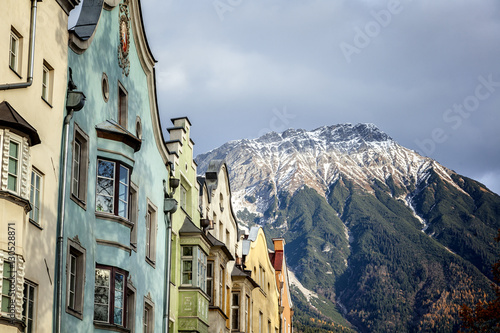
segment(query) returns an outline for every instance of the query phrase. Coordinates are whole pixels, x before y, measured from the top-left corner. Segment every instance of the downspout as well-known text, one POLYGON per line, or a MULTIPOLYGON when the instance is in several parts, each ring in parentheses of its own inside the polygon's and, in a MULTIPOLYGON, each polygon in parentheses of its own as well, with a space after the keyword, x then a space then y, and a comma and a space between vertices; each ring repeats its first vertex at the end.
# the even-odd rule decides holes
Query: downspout
POLYGON ((167 236, 165 242, 165 260, 164 258, 166 272, 164 278, 164 285, 165 295, 163 305, 163 332, 166 333, 168 332, 168 328, 170 308, 170 287, 171 265, 171 250, 172 228, 172 214, 176 211, 178 207, 178 203, 173 197, 175 190, 178 185, 178 179, 170 178, 170 185, 173 190, 169 195, 166 186, 166 180, 163 181, 164 187, 164 209, 165 221, 167 228, 167 236))
POLYGON ((71 68, 69 68, 70 78, 66 104, 66 108, 68 112, 64 119, 63 128, 63 155, 62 159, 63 165, 61 171, 61 176, 59 190, 59 196, 58 229, 56 261, 57 268, 56 273, 57 284, 56 295, 56 309, 54 331, 56 333, 61 333, 62 313, 62 299, 63 293, 62 278, 64 273, 62 261, 63 257, 64 225, 65 217, 64 211, 65 207, 65 201, 67 188, 66 183, 67 163, 69 140, 69 125, 75 111, 78 111, 82 109, 85 103, 85 96, 82 92, 72 91, 72 89, 77 87, 73 83, 71 75, 71 68))
POLYGON ((30 31, 29 47, 28 66, 28 72, 27 81, 23 83, 7 84, 0 85, 0 90, 4 90, 22 88, 26 88, 31 86, 33 81, 33 76, 35 45, 36 22, 37 4, 37 0, 31 0, 32 3, 31 8, 30 31))

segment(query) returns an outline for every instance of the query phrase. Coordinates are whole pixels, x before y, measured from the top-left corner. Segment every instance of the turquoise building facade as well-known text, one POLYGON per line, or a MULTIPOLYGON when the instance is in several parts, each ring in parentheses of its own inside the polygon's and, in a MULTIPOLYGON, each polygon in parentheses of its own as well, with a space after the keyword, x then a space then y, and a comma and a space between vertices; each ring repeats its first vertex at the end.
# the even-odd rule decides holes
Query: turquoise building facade
POLYGON ((63 218, 59 225, 64 236, 58 259, 62 268, 60 279, 62 292, 59 312, 54 319, 60 322, 60 332, 163 332, 168 322, 166 312, 167 303, 164 290, 166 274, 166 237, 169 212, 164 209, 166 193, 170 192, 168 153, 160 128, 155 92, 154 59, 149 49, 143 28, 139 0, 98 0, 84 2, 77 26, 70 33, 68 65, 70 69, 69 91, 77 89, 86 95, 85 107, 66 117, 68 143, 66 167, 64 177, 66 186, 62 192, 63 218))

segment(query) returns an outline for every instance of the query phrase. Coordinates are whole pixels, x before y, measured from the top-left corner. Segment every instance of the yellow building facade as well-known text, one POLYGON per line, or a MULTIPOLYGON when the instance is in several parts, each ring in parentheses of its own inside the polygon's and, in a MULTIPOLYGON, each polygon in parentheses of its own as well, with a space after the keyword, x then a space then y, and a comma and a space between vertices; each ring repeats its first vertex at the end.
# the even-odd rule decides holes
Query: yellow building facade
POLYGON ((250 270, 252 279, 257 282, 258 286, 252 292, 252 307, 250 320, 253 333, 278 333, 280 328, 279 301, 279 291, 276 282, 276 273, 270 258, 265 235, 262 227, 252 227, 247 238, 242 241, 243 266, 248 270, 250 270))
POLYGON ((0 323, 0 332, 51 332, 55 283, 54 279, 60 169, 61 140, 68 80, 67 73, 68 14, 80 0, 58 0, 38 1, 3 0, 0 15, 0 115, 0 168, 1 172, 0 191, 0 285, 2 292, 0 323))

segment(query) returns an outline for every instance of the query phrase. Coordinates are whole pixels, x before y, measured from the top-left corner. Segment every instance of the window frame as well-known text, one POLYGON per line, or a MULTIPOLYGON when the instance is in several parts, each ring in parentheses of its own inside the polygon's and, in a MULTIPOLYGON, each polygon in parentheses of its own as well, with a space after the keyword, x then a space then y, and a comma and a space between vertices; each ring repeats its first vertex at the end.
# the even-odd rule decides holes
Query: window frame
POLYGON ((219 306, 222 310, 224 307, 225 301, 225 297, 224 292, 225 292, 224 288, 225 282, 225 270, 223 266, 221 264, 219 271, 219 306))
POLYGON ((66 262, 66 312, 82 320, 83 320, 84 297, 86 268, 86 249, 84 248, 78 243, 68 238, 68 245, 66 262), (74 290, 72 290, 71 276, 73 272, 72 268, 73 262, 75 266, 74 277, 74 290), (74 299, 71 300, 71 295, 74 294, 74 299), (73 304, 70 303, 73 301, 73 304))
POLYGON ((125 164, 119 161, 98 157, 97 160, 96 183, 95 208, 96 212, 97 213, 107 214, 122 218, 129 221, 130 197, 130 190, 131 176, 132 168, 125 164), (120 173, 123 168, 127 170, 127 183, 125 184, 126 192, 126 207, 122 210, 127 216, 120 215, 120 202, 125 202, 120 199, 120 192, 121 178, 120 173), (112 197, 112 212, 102 210, 98 210, 98 196, 108 197, 112 197), (112 180, 113 184, 112 185, 113 193, 111 196, 98 191, 99 187, 99 179, 112 180), (105 175, 99 175, 99 162, 101 161, 113 164, 113 177, 111 178, 105 175))
MULTIPOLYGON (((104 265, 96 264, 95 271, 97 274, 97 270, 106 270, 110 272, 110 279, 108 289, 108 304, 104 303, 96 303, 95 291, 96 292, 97 287, 95 277, 94 280, 94 312, 93 319, 94 323, 100 324, 111 325, 126 328, 128 320, 126 316, 127 312, 127 303, 128 291, 127 286, 128 272, 124 270, 117 267, 104 265), (115 302, 116 296, 116 287, 115 282, 116 274, 120 274, 123 275, 123 286, 122 293, 123 297, 122 302, 122 324, 115 323, 115 312, 116 306, 115 302), (108 305, 108 321, 95 320, 95 314, 96 305, 108 305)), ((104 285, 99 287, 105 287, 104 285)))
POLYGON ((206 282, 207 290, 206 292, 210 299, 209 301, 209 305, 214 305, 214 270, 215 264, 214 260, 207 260, 207 265, 206 282))
POLYGON ((146 333, 153 333, 154 331, 154 303, 149 298, 145 297, 144 299, 143 316, 143 332, 146 333), (146 317, 146 313, 148 313, 149 314, 147 318, 146 317))
POLYGON ((182 184, 180 184, 180 205, 179 205, 181 209, 185 212, 187 212, 187 191, 186 187, 182 184))
POLYGON ((124 128, 127 129, 128 113, 128 93, 121 82, 119 80, 118 82, 118 93, 117 97, 118 103, 117 111, 118 109, 117 118, 117 123, 124 128))
POLYGON ((231 294, 231 330, 235 331, 239 331, 241 322, 240 321, 240 312, 241 292, 239 291, 233 291, 231 294), (237 299, 236 303, 235 301, 235 296, 237 299))
POLYGON ((73 146, 71 174, 71 188, 70 195, 71 199, 84 209, 86 209, 87 201, 87 192, 89 159, 88 136, 75 122, 74 128, 73 141, 73 146), (78 167, 76 172, 75 166, 76 168, 75 159, 76 155, 78 155, 78 167), (79 147, 79 153, 77 154, 77 144, 79 147), (75 181, 76 179, 77 188, 75 188, 75 181))
POLYGON ((9 146, 7 154, 8 162, 7 179, 8 177, 7 189, 9 192, 14 193, 18 195, 20 194, 21 190, 20 178, 22 170, 21 171, 22 163, 22 151, 23 145, 22 140, 16 137, 11 135, 9 142, 9 146), (11 156, 12 144, 17 145, 17 156, 11 156), (11 172, 11 161, 14 161, 16 164, 15 170, 15 174, 11 172), (10 179, 14 178, 14 184, 15 188, 13 190, 10 186, 10 179))
POLYGON ((42 66, 42 77, 41 98, 50 106, 51 106, 52 100, 52 95, 54 82, 54 69, 48 62, 44 60, 42 66))
POLYGON ((11 314, 12 300, 11 294, 12 284, 16 281, 13 281, 12 274, 13 268, 15 271, 15 263, 10 261, 5 260, 3 261, 2 280, 2 289, 0 292, 1 296, 0 303, 0 313, 7 315, 11 314), (8 293, 4 295, 4 287, 5 281, 8 281, 9 287, 7 289, 8 293), (6 307, 8 311, 4 311, 4 300, 7 302, 6 307), (10 266, 7 271, 6 266, 10 266), (8 275, 5 274, 8 273, 8 275))
POLYGON ((126 324, 126 328, 128 328, 129 329, 131 333, 135 333, 135 324, 136 302, 136 295, 137 291, 136 290, 132 285, 131 283, 127 283, 126 292, 127 293, 126 300, 126 314, 125 312, 126 320, 125 318, 126 324))
POLYGON ((135 183, 131 182, 130 185, 130 198, 129 200, 130 204, 129 221, 133 224, 130 231, 130 243, 132 250, 137 251, 137 231, 138 227, 139 207, 139 188, 135 183))
POLYGON ((30 202, 32 206, 32 210, 29 213, 29 221, 41 227, 41 204, 43 192, 43 182, 44 174, 34 167, 33 166, 31 171, 30 192, 30 202), (37 179, 38 179, 38 183, 33 184, 33 178, 34 174, 37 179), (38 193, 38 201, 33 199, 34 193, 38 193), (36 216, 34 216, 35 212, 38 212, 36 216))
POLYGON ((26 327, 24 332, 27 333, 36 332, 36 320, 37 298, 37 292, 38 286, 34 283, 26 279, 25 279, 23 284, 24 288, 23 290, 22 321, 25 323, 26 327), (33 304, 31 308, 31 319, 29 315, 30 308, 25 305, 29 302, 33 304), (26 290, 28 290, 28 297, 26 295, 26 290), (33 295, 32 299, 28 298, 33 295), (30 325, 29 320, 32 320, 30 325), (32 288, 33 292, 30 292, 32 288))
POLYGON ((206 271, 207 255, 201 247, 197 245, 181 245, 181 262, 180 277, 181 287, 190 287, 197 288, 201 289, 206 294, 206 271), (184 278, 185 274, 190 274, 191 278, 190 282, 185 282, 184 278), (188 248, 191 248, 191 255, 187 254, 183 251, 188 248), (185 264, 191 262, 191 270, 187 270, 185 264), (204 269, 202 264, 200 268, 200 258, 204 263, 204 269))
POLYGON ((249 295, 247 293, 245 296, 246 305, 245 303, 245 324, 246 332, 250 332, 251 316, 251 307, 250 309, 251 304, 251 300, 249 295))
POLYGON ((146 252, 145 250, 146 255, 145 257, 147 262, 151 264, 154 268, 156 257, 156 251, 157 229, 157 220, 158 216, 157 212, 157 208, 148 198, 147 203, 147 207, 145 219, 146 229, 146 252))
POLYGON ((13 71, 20 77, 21 68, 20 63, 21 65, 20 57, 21 59, 22 41, 22 37, 12 26, 10 31, 9 48, 9 68, 13 71), (13 41, 15 41, 15 45, 13 45, 13 41), (14 58, 14 64, 12 61, 14 58))

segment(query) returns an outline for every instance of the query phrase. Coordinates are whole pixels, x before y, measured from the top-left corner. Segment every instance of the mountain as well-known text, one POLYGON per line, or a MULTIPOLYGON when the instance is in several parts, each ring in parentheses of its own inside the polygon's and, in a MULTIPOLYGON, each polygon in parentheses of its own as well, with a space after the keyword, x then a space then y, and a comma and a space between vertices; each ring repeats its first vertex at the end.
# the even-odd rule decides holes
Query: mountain
POLYGON ((233 141, 196 158, 199 172, 204 172, 211 159, 224 159, 229 167, 234 209, 243 227, 256 223, 263 225, 269 235, 284 237, 287 243, 287 261, 302 287, 294 288, 298 328, 310 325, 332 331, 337 327, 365 332, 452 332, 458 330, 458 306, 491 296, 491 268, 500 250, 494 239, 500 224, 500 197, 478 182, 458 174, 435 161, 402 146, 372 124, 341 124, 321 127, 312 131, 290 129, 282 133, 269 133, 257 139, 233 141))

